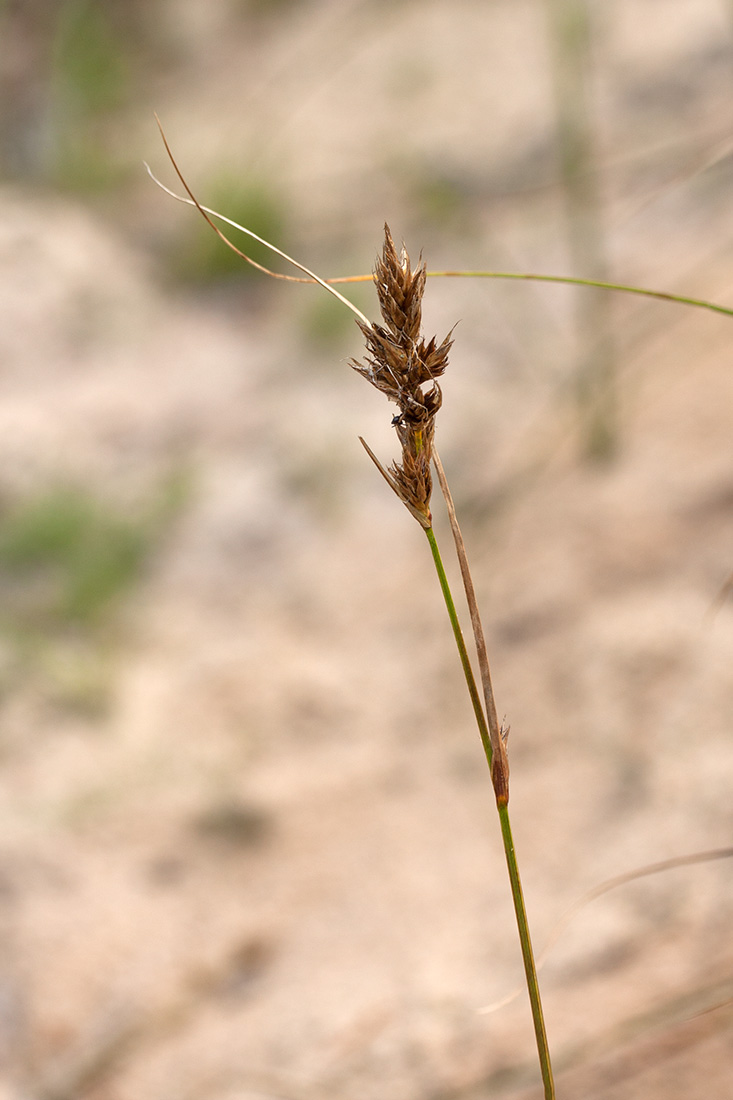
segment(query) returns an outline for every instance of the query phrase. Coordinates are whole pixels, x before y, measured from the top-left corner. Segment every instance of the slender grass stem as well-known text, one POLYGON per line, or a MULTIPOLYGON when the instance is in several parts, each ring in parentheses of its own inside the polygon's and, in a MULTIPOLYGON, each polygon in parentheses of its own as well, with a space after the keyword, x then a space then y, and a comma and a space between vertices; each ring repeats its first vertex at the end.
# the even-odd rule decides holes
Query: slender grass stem
MULTIPOLYGON (((627 284, 603 281, 596 279, 536 273, 525 273, 482 270, 430 270, 426 273, 428 278, 476 278, 546 282, 556 284, 596 288, 642 296, 708 310, 728 316, 733 316, 733 308, 709 300, 627 284)), ((325 280, 329 285, 372 281, 372 275, 361 275, 336 277, 325 280)))
POLYGON ((561 276, 546 274, 487 271, 476 270, 470 271, 428 271, 428 277, 462 278, 481 278, 534 281, 577 286, 592 287, 648 297, 664 301, 668 301, 708 310, 728 316, 733 316, 733 308, 708 300, 636 286, 588 278, 561 276))
POLYGON ((523 959, 526 981, 530 1002, 541 1074, 545 1092, 545 1100, 555 1100, 555 1087, 538 978, 524 898, 514 845, 508 808, 506 804, 497 807, 499 816, 503 841, 523 959))
MULTIPOLYGON (((555 1089, 540 992, 522 887, 512 834, 507 803, 497 801, 502 837, 508 870, 530 1002, 544 1092, 545 1100, 555 1100, 555 1089)), ((490 735, 451 591, 433 528, 428 526, 425 531, 430 547, 455 639, 488 765, 491 772, 493 758, 490 735)))
POLYGON ((509 800, 509 766, 505 741, 506 735, 499 723, 490 670, 487 647, 466 550, 449 485, 437 448, 433 445, 433 462, 445 502, 457 554, 473 631, 481 681, 484 691, 484 704, 492 750, 491 777, 498 805, 509 800))
POLYGON ((493 756, 489 731, 476 682, 470 662, 452 594, 433 529, 429 527, 425 531, 431 550, 447 609, 478 727, 487 762, 491 771, 493 756))

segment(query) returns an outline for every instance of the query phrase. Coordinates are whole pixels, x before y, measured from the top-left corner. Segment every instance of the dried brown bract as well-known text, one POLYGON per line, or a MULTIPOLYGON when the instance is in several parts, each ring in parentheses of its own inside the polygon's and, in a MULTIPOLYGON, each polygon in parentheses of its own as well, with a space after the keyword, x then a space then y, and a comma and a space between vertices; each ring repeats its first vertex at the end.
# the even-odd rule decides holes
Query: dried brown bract
POLYGON ((357 371, 398 406, 399 412, 392 418, 403 450, 401 462, 394 462, 387 472, 369 452, 392 488, 423 527, 431 527, 430 499, 433 485, 430 470, 435 417, 441 405, 442 395, 437 379, 445 372, 452 340, 450 334, 438 345, 434 337, 427 343, 420 333, 422 318, 422 301, 426 280, 426 267, 421 261, 414 272, 404 246, 398 255, 389 227, 385 224, 385 240, 382 256, 377 260, 374 275, 383 323, 368 325, 357 321, 365 337, 367 353, 366 362, 351 364, 357 371))

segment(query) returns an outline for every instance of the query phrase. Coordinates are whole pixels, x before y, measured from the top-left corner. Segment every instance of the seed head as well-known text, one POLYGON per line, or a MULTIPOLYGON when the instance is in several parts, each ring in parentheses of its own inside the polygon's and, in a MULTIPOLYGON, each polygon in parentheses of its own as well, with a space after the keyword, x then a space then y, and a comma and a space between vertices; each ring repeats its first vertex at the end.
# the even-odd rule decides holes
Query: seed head
POLYGON ((436 379, 445 372, 452 340, 450 333, 438 346, 435 337, 426 342, 421 333, 422 301, 426 280, 426 268, 421 257, 417 268, 413 271, 405 247, 398 254, 389 227, 385 224, 385 241, 381 257, 377 259, 374 276, 383 323, 368 325, 357 321, 365 337, 367 354, 364 362, 351 361, 353 368, 398 406, 400 412, 392 419, 402 448, 402 460, 383 473, 395 492, 424 527, 432 526, 429 504, 432 488, 430 468, 435 417, 442 403, 441 389, 436 379))

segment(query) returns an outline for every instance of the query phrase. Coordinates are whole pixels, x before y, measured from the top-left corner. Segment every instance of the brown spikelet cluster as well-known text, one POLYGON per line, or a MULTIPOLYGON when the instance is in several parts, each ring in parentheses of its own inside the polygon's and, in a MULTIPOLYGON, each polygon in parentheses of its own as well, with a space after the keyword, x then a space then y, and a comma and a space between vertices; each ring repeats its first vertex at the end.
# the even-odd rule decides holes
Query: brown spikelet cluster
POLYGON ((386 471, 369 452, 392 488, 419 522, 426 528, 431 526, 430 500, 432 485, 430 469, 435 417, 441 405, 442 395, 437 379, 445 372, 452 340, 450 334, 438 345, 435 338, 426 342, 421 333, 422 301, 426 280, 426 266, 421 262, 413 272, 408 254, 404 248, 398 254, 388 226, 385 224, 385 243, 373 273, 384 324, 367 325, 357 321, 366 339, 367 358, 363 363, 352 361, 351 366, 399 407, 393 421, 402 447, 402 458, 386 471))

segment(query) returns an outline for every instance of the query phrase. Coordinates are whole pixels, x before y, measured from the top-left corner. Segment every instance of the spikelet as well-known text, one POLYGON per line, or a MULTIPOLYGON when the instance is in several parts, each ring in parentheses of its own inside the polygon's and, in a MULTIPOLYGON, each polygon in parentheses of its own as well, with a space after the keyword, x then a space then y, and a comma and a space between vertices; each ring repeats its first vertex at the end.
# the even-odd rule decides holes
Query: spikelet
POLYGON ((353 368, 398 406, 398 413, 392 418, 402 449, 401 462, 394 462, 387 472, 367 447, 369 453, 394 491, 424 528, 429 528, 432 522, 429 504, 432 490, 430 467, 436 415, 442 403, 442 394, 437 380, 445 371, 452 342, 450 334, 438 345, 434 337, 427 343, 421 334, 422 300, 426 282, 426 267, 421 260, 414 272, 404 246, 398 255, 389 227, 385 224, 385 240, 382 256, 377 259, 374 276, 383 324, 357 322, 365 337, 367 354, 364 362, 351 361, 353 368))

